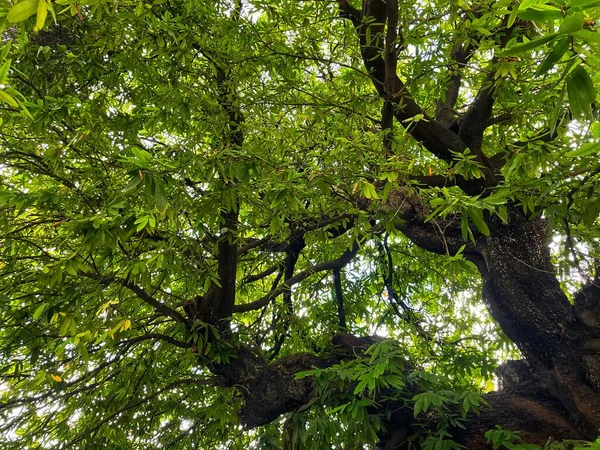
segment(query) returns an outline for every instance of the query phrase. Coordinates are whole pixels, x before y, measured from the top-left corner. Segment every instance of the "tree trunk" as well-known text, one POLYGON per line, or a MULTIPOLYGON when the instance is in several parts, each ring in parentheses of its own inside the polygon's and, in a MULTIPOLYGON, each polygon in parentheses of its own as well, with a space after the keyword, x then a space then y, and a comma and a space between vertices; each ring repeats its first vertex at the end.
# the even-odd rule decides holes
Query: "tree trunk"
POLYGON ((562 403, 572 417, 572 422, 581 433, 591 439, 596 438, 600 424, 599 356, 592 353, 600 328, 581 322, 560 286, 552 265, 545 224, 542 219, 527 220, 515 214, 509 225, 496 224, 490 238, 482 238, 477 246, 479 253, 472 256, 484 278, 483 297, 490 313, 510 339, 517 345, 528 362, 536 381, 562 403))

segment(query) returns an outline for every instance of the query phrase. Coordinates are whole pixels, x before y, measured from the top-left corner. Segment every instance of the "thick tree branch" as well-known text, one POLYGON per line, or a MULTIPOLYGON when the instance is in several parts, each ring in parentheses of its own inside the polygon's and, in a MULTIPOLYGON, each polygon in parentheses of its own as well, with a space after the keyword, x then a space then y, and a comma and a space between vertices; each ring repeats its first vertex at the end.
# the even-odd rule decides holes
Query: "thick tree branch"
MULTIPOLYGON (((494 66, 498 59, 495 55, 490 64, 490 69, 475 99, 461 119, 458 135, 469 148, 473 154, 477 155, 479 163, 484 167, 484 171, 489 183, 494 183, 495 175, 491 165, 483 152, 483 134, 489 124, 495 99, 494 95, 495 83, 496 83, 494 66)), ((501 49, 506 46, 512 33, 512 28, 507 28, 508 16, 506 16, 501 26, 499 48, 501 49)))
MULTIPOLYGON (((346 213, 331 217, 327 217, 311 222, 304 223, 300 221, 293 223, 296 229, 301 230, 305 233, 322 229, 339 222, 341 223, 334 227, 329 228, 328 231, 333 237, 338 237, 342 235, 351 228, 355 215, 346 213)), ((287 241, 279 242, 275 241, 270 238, 263 238, 259 239, 244 239, 244 244, 239 250, 239 255, 245 254, 251 250, 257 248, 267 251, 274 252, 287 252, 289 244, 287 241)))
POLYGON ((397 42, 398 12, 398 5, 397 0, 387 0, 386 5, 386 13, 388 17, 388 23, 385 41, 386 45, 385 57, 384 100, 382 111, 382 128, 384 132, 384 140, 383 144, 388 156, 392 156, 392 150, 391 146, 393 139, 394 101, 396 78, 396 71, 398 58, 396 48, 397 42))
MULTIPOLYGON (((531 143, 536 142, 548 143, 551 142, 558 137, 557 131, 544 130, 529 139, 517 141, 511 144, 511 148, 512 147, 520 148, 525 147, 531 143)), ((498 170, 504 166, 509 159, 511 153, 507 150, 503 151, 500 151, 489 158, 491 166, 498 170)))
POLYGON ((382 44, 385 24, 387 20, 386 3, 381 0, 364 0, 360 20, 357 20, 357 10, 349 6, 347 1, 337 0, 343 16, 349 18, 355 26, 359 38, 363 60, 376 90, 383 99, 390 97, 396 119, 405 127, 412 136, 420 142, 435 156, 448 162, 452 161, 454 152, 462 153, 467 147, 463 141, 453 132, 426 114, 409 93, 405 85, 396 74, 388 74, 388 81, 386 85, 386 63, 381 55, 386 54, 382 44), (421 120, 411 120, 418 115, 421 120))
MULTIPOLYGON (((229 332, 229 319, 232 314, 235 302, 238 260, 237 231, 238 227, 240 202, 236 194, 231 194, 235 181, 222 179, 224 190, 223 197, 230 196, 224 204, 221 213, 222 230, 224 230, 218 241, 217 268, 219 284, 215 283, 211 284, 204 296, 196 299, 196 306, 189 310, 197 313, 198 318, 209 324, 216 326, 222 331, 229 332)), ((240 107, 236 104, 237 96, 232 85, 231 72, 227 64, 220 61, 213 55, 208 52, 208 58, 214 66, 216 72, 217 100, 227 117, 227 125, 222 137, 224 146, 241 150, 244 139, 243 125, 245 120, 240 107)))
POLYGON ((409 179, 427 187, 444 187, 459 186, 459 182, 456 178, 452 178, 446 177, 442 175, 414 175, 409 177, 409 179))

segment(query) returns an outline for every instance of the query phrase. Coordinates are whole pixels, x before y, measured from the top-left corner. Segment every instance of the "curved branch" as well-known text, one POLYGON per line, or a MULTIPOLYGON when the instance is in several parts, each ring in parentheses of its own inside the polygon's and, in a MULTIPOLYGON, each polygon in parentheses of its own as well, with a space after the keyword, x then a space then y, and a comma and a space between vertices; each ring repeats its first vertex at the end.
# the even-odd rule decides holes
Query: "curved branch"
POLYGON ((180 313, 164 304, 153 297, 140 287, 134 284, 133 282, 112 276, 105 276, 98 273, 79 271, 79 275, 93 279, 107 286, 114 283, 124 287, 136 294, 136 296, 151 306, 157 311, 163 315, 173 318, 177 322, 186 324, 189 322, 180 313))
POLYGON ((132 338, 125 341, 128 344, 132 344, 146 340, 150 340, 154 339, 159 340, 163 340, 181 348, 192 348, 193 344, 178 340, 170 336, 158 333, 148 333, 148 334, 132 338))
POLYGON ((475 47, 471 42, 467 45, 457 42, 454 46, 450 54, 454 63, 449 65, 449 70, 450 74, 448 86, 444 101, 439 101, 436 107, 436 119, 448 128, 455 120, 453 109, 457 101, 462 79, 460 68, 464 67, 472 56, 475 47))
POLYGON ((382 0, 365 0, 363 4, 363 10, 358 21, 357 10, 349 6, 347 1, 337 0, 343 17, 349 18, 355 26, 360 42, 363 61, 375 88, 383 99, 390 97, 395 117, 417 141, 421 142, 433 155, 447 162, 452 162, 454 152, 462 153, 468 146, 453 132, 429 116, 415 101, 408 91, 405 85, 395 73, 389 73, 386 81, 386 63, 381 55, 385 53, 381 43, 384 29, 387 18, 386 3, 382 0), (421 117, 419 121, 411 120, 417 116, 421 117))
POLYGON ((265 278, 270 275, 274 273, 279 269, 281 264, 277 263, 260 273, 246 276, 242 281, 241 283, 243 284, 247 284, 255 282, 265 278))
POLYGON ((268 305, 274 299, 288 290, 294 285, 297 284, 315 273, 328 270, 332 270, 336 268, 342 268, 350 262, 358 252, 360 248, 359 244, 355 242, 352 248, 347 250, 337 259, 315 265, 289 278, 281 285, 272 290, 266 295, 259 299, 251 303, 235 305, 233 309, 234 313, 246 312, 260 309, 268 305))

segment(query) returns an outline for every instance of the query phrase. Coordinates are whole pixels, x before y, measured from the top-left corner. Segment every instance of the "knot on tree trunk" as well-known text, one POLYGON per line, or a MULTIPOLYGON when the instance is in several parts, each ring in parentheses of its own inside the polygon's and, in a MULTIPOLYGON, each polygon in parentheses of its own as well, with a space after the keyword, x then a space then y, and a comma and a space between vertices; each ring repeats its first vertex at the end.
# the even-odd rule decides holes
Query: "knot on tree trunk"
POLYGON ((529 365, 526 360, 507 360, 496 369, 496 374, 499 381, 499 391, 511 390, 524 385, 525 384, 531 384, 534 380, 534 378, 529 365))

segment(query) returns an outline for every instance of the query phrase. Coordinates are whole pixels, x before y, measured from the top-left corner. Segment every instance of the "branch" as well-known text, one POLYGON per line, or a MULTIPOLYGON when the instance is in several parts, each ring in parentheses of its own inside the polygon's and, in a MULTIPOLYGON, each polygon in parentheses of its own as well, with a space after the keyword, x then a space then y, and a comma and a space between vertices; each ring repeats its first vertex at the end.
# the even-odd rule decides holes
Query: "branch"
MULTIPOLYGON (((461 121, 458 135, 474 154, 477 155, 479 162, 486 168, 492 169, 492 167, 482 150, 484 132, 488 126, 491 118, 493 105, 495 100, 494 94, 495 84, 495 71, 492 66, 498 61, 498 57, 494 56, 490 64, 491 68, 473 103, 470 106, 461 121)), ((500 37, 499 48, 503 49, 509 41, 514 25, 510 28, 507 27, 508 19, 506 15, 501 26, 504 30, 504 34, 500 37)), ((487 181, 493 182, 494 176, 494 170, 488 170, 485 176, 490 179, 487 181)))
POLYGON ((375 88, 383 99, 390 97, 395 117, 417 141, 421 142, 433 155, 447 162, 451 162, 453 158, 452 152, 462 153, 467 147, 463 141, 453 132, 426 114, 409 93, 405 85, 395 73, 389 73, 386 81, 386 64, 381 55, 386 53, 381 45, 381 38, 387 18, 386 3, 381 0, 365 0, 363 10, 359 20, 357 20, 357 10, 350 8, 346 0, 337 0, 343 16, 349 18, 355 26, 359 39, 363 61, 375 88), (416 116, 422 117, 417 121, 411 121, 416 116))
POLYGON ((339 325, 340 331, 345 332, 347 328, 344 304, 343 291, 341 281, 341 269, 333 269, 333 276, 335 292, 336 299, 338 310, 339 325))
MULTIPOLYGON (((229 202, 224 202, 221 212, 221 219, 225 231, 218 241, 217 272, 220 284, 212 283, 204 295, 202 309, 203 315, 201 319, 207 323, 217 326, 222 331, 229 331, 229 322, 235 302, 238 260, 239 256, 237 242, 236 244, 240 204, 239 197, 235 194, 234 199, 229 202)), ((218 103, 226 114, 229 122, 223 134, 223 146, 241 150, 244 139, 243 126, 245 119, 239 106, 235 104, 236 96, 232 86, 231 73, 227 65, 218 61, 214 56, 209 56, 216 71, 216 80, 218 95, 218 103)), ((234 187, 235 181, 222 179, 226 191, 230 190, 234 187)))
POLYGON ((445 255, 454 255, 465 245, 465 256, 470 257, 470 252, 477 252, 473 244, 463 241, 459 217, 450 217, 443 219, 426 220, 431 211, 429 207, 414 190, 407 188, 400 188, 390 192, 386 202, 381 206, 381 210, 393 215, 401 220, 394 226, 419 247, 434 253, 445 255))
POLYGON ((454 63, 450 65, 449 69, 450 75, 450 80, 444 101, 439 101, 436 107, 436 119, 445 126, 448 127, 454 122, 455 117, 453 109, 457 101, 462 79, 462 75, 459 69, 465 66, 473 54, 475 47, 471 42, 467 45, 457 42, 454 46, 450 55, 454 63))
POLYGON ((128 344, 132 344, 146 340, 156 339, 159 340, 163 340, 181 348, 191 348, 193 345, 190 343, 185 342, 175 339, 170 336, 158 333, 148 333, 148 334, 136 337, 123 341, 128 344))
MULTIPOLYGON (((306 244, 304 238, 304 232, 292 229, 290 238, 290 242, 285 263, 284 264, 284 275, 287 280, 293 277, 294 271, 301 252, 305 248, 306 244)), ((292 293, 291 289, 287 289, 284 293, 283 297, 283 301, 287 318, 284 322, 282 333, 275 337, 275 345, 271 352, 270 359, 274 359, 279 354, 289 328, 289 318, 293 313, 292 293)), ((278 313, 278 315, 274 322, 276 322, 280 318, 278 313)))
MULTIPOLYGON (((529 139, 525 140, 517 141, 511 144, 512 147, 522 148, 528 145, 533 142, 539 142, 548 143, 552 141, 558 137, 556 129, 553 131, 545 130, 541 132, 535 136, 529 139)), ((510 151, 500 151, 489 158, 491 166, 497 170, 503 167, 506 163, 510 154, 510 151)))
POLYGON ((418 318, 413 310, 398 295, 394 287, 394 271, 393 256, 388 244, 388 235, 386 235, 383 241, 380 245, 380 252, 385 261, 385 271, 382 271, 383 284, 387 292, 389 301, 397 316, 414 327, 418 334, 428 343, 434 339, 424 330, 418 318), (398 306, 402 307, 402 311, 398 310, 398 306))
POLYGON ((384 147, 389 156, 393 155, 391 146, 393 139, 394 100, 396 80, 397 61, 398 59, 396 49, 398 18, 398 5, 397 0, 387 0, 386 5, 386 11, 388 18, 388 25, 386 35, 385 69, 384 88, 385 97, 382 112, 382 129, 385 133, 384 138, 384 147))
POLYGON ((112 276, 105 276, 98 273, 79 271, 79 275, 99 281, 101 284, 108 285, 115 283, 124 287, 136 294, 136 296, 152 307, 163 315, 173 318, 177 322, 185 324, 189 323, 180 313, 157 300, 141 288, 133 283, 133 282, 112 276))
POLYGON ((502 123, 510 121, 514 118, 513 114, 509 112, 507 112, 494 117, 491 117, 487 124, 487 127, 489 127, 499 123, 502 123))
POLYGON ((428 187, 445 187, 458 186, 459 182, 454 178, 449 178, 442 175, 431 175, 425 176, 416 175, 408 177, 411 181, 415 181, 428 187))
POLYGON ((283 284, 270 291, 267 295, 251 303, 235 305, 233 309, 234 313, 246 312, 260 309, 269 304, 274 299, 296 284, 302 281, 315 273, 328 270, 333 270, 337 268, 342 268, 348 264, 358 252, 360 248, 359 244, 355 242, 352 248, 347 250, 337 259, 315 265, 299 273, 292 277, 285 280, 283 284))
MULTIPOLYGON (((323 218, 315 222, 303 223, 301 222, 295 223, 295 227, 305 233, 317 230, 322 229, 337 222, 342 222, 347 221, 347 223, 343 223, 336 227, 329 230, 330 233, 334 238, 342 235, 351 228, 355 215, 346 213, 327 218, 323 218)), ((269 238, 263 238, 259 239, 245 239, 244 244, 239 250, 240 255, 244 254, 253 249, 258 248, 273 252, 287 252, 289 244, 288 242, 276 242, 269 238)))
POLYGON ((279 269, 280 265, 280 263, 278 263, 258 274, 250 275, 246 276, 242 281, 242 284, 248 284, 265 278, 270 275, 274 273, 279 269))

